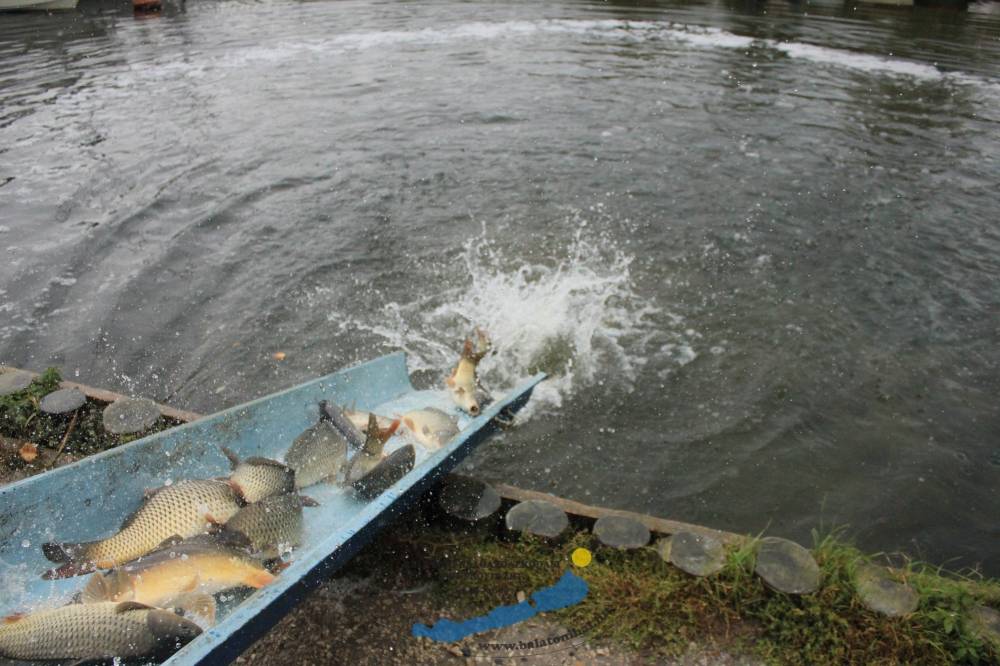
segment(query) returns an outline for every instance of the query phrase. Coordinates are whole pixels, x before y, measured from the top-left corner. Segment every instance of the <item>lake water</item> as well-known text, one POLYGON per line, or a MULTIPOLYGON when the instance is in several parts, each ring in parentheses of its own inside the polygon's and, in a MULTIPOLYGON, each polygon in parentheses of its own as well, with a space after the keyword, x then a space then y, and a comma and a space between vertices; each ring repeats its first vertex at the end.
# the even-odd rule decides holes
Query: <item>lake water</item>
POLYGON ((38 370, 55 363, 71 378, 205 412, 235 404, 378 355, 403 348, 422 387, 439 384, 473 324, 489 329, 498 352, 482 363, 487 384, 499 391, 539 368, 553 374, 519 425, 481 449, 471 462, 479 475, 599 504, 745 532, 767 531, 810 544, 810 530, 845 525, 863 547, 1000 572, 1000 2, 957 8, 882 9, 830 2, 326 2, 192 0, 152 16, 133 16, 130 5, 83 0, 74 12, 0 16, 0 362, 38 370))

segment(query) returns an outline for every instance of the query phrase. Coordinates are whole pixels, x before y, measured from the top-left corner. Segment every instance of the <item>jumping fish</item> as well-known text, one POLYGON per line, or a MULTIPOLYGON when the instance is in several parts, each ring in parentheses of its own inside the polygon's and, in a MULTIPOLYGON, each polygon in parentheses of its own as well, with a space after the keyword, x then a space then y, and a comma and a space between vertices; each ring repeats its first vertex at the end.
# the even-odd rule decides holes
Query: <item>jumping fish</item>
POLYGON ((67 577, 118 566, 149 553, 170 537, 189 538, 205 532, 210 525, 224 523, 236 514, 243 502, 241 497, 227 480, 187 480, 161 488, 148 494, 140 508, 124 521, 118 533, 106 539, 82 543, 44 543, 42 549, 46 559, 63 565, 42 575, 47 579, 67 577))
POLYGON ((346 485, 352 484, 373 469, 382 459, 382 454, 385 443, 392 435, 401 423, 398 419, 394 420, 387 429, 379 429, 376 414, 369 414, 368 428, 366 430, 366 438, 364 446, 357 452, 351 460, 346 472, 344 481, 346 485))
POLYGON ((294 483, 297 490, 325 480, 335 480, 346 460, 348 444, 341 432, 327 419, 321 415, 320 420, 297 437, 285 455, 285 461, 295 472, 294 483))
POLYGON ((88 603, 104 601, 133 601, 152 606, 168 607, 182 594, 212 595, 231 588, 244 587, 258 589, 270 583, 275 577, 244 549, 250 543, 244 538, 223 538, 213 535, 200 535, 190 539, 168 544, 107 574, 96 573, 91 576, 81 595, 81 601, 88 603))
POLYGON ((478 416, 481 410, 484 394, 480 386, 476 372, 478 364, 491 348, 491 342, 485 331, 477 327, 474 331, 475 343, 471 337, 465 340, 461 356, 458 363, 446 380, 446 386, 454 402, 463 410, 473 416, 478 416))
POLYGON ((307 506, 319 506, 315 500, 295 494, 284 494, 270 497, 260 502, 246 506, 230 519, 224 527, 223 531, 241 534, 247 539, 250 552, 264 559, 274 559, 280 557, 289 550, 301 544, 303 525, 303 516, 302 507, 307 506))
POLYGON ((253 503, 273 495, 291 492, 295 489, 295 472, 288 466, 277 461, 261 457, 251 457, 241 461, 237 455, 226 447, 222 447, 223 452, 229 460, 233 470, 229 478, 230 483, 239 491, 246 502, 253 503))
POLYGON ((119 658, 150 658, 164 660, 200 634, 202 630, 197 624, 171 611, 155 608, 136 602, 103 602, 90 604, 72 604, 24 615, 9 616, 0 620, 0 656, 10 659, 25 660, 79 660, 83 661, 119 658))
POLYGON ((433 451, 439 449, 459 432, 457 420, 438 409, 432 407, 408 412, 402 416, 402 423, 408 431, 412 433, 414 438, 427 449, 433 451))

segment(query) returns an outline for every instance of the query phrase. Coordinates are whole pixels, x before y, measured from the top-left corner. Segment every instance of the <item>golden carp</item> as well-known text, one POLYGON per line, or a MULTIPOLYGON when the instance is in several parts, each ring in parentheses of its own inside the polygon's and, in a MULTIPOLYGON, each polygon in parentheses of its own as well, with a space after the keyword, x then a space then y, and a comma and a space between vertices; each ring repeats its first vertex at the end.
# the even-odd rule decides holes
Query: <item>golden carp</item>
POLYGON ((401 423, 399 419, 394 420, 387 429, 379 429, 376 415, 371 412, 366 432, 366 438, 364 446, 356 453, 349 463, 344 480, 345 485, 353 484, 374 468, 382 459, 382 454, 385 443, 392 435, 401 423))
MULTIPOLYGON (((350 409, 342 409, 344 415, 359 432, 363 432, 367 429, 370 413, 365 411, 350 409)), ((391 425, 392 419, 376 414, 377 424, 380 429, 386 429, 391 425)))
POLYGON ((463 410, 473 416, 478 416, 481 411, 482 403, 482 392, 477 375, 477 365, 491 349, 491 342, 485 331, 477 327, 474 331, 475 343, 471 337, 465 340, 461 356, 458 363, 446 380, 446 386, 454 402, 463 410))
MULTIPOLYGON (((93 574, 81 594, 81 601, 88 603, 104 601, 133 601, 152 606, 168 607, 182 595, 212 595, 225 590, 238 587, 260 588, 272 582, 275 576, 239 546, 249 545, 245 539, 221 539, 211 535, 200 535, 193 538, 166 545, 107 574, 97 573, 93 574)), ((214 619, 214 607, 211 614, 214 619)))
POLYGON ((223 524, 236 514, 243 502, 237 491, 226 480, 188 480, 160 488, 148 495, 139 509, 124 521, 118 533, 106 539, 83 543, 46 543, 42 545, 43 553, 49 560, 63 565, 45 573, 42 578, 61 578, 90 572, 96 569, 108 569, 126 563, 150 552, 172 537, 188 538, 203 533, 213 524, 223 524))
POLYGON ((285 455, 285 461, 295 472, 295 488, 299 489, 326 480, 335 480, 346 460, 347 452, 347 441, 337 428, 327 420, 322 418, 319 422, 305 431, 296 438, 285 455))
POLYGON ((288 466, 277 461, 261 457, 251 457, 241 461, 237 455, 226 447, 221 447, 223 452, 229 460, 233 470, 229 478, 230 483, 240 492, 244 500, 249 503, 257 502, 272 495, 291 492, 295 489, 295 472, 288 466))
POLYGON ((409 412, 402 416, 402 423, 418 442, 431 451, 439 449, 459 432, 457 420, 438 409, 431 407, 409 412))
POLYGON ((313 499, 295 494, 285 494, 270 497, 260 502, 246 506, 228 521, 223 530, 227 532, 238 533, 246 538, 251 552, 265 559, 275 559, 302 543, 303 517, 302 507, 307 506, 319 506, 313 499))
POLYGON ((0 656, 10 659, 27 660, 89 660, 144 657, 164 660, 203 631, 197 624, 171 611, 155 608, 135 602, 103 602, 91 604, 72 604, 24 615, 14 615, 0 620, 0 656))

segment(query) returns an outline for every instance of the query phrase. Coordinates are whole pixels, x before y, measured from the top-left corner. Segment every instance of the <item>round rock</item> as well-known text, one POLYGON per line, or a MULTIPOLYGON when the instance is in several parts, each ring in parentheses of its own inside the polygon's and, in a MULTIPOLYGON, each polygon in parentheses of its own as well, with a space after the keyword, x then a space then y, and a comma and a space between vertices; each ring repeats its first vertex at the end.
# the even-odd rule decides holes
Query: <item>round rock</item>
POLYGON ((151 400, 143 398, 122 398, 109 405, 103 412, 103 423, 105 428, 109 433, 117 435, 124 435, 140 433, 150 428, 161 416, 159 407, 151 400))
POLYGON ((568 518, 563 510, 550 502, 542 500, 528 500, 518 504, 508 511, 505 518, 505 523, 508 530, 527 533, 548 538, 558 537, 568 526, 568 518))
POLYGON ((798 544, 785 539, 774 537, 761 538, 757 554, 755 571, 767 585, 776 590, 788 594, 806 594, 814 592, 819 587, 820 579, 819 567, 809 551, 798 544))
POLYGON ((65 414, 79 409, 86 401, 86 397, 82 392, 75 388, 67 388, 58 390, 45 396, 40 402, 39 406, 42 411, 49 414, 65 414))
POLYGON ((982 639, 986 642, 991 643, 996 647, 1000 647, 1000 612, 992 608, 980 605, 973 608, 969 613, 968 618, 972 626, 973 631, 982 639))
POLYGON ((610 515, 599 518, 596 522, 593 529, 593 533, 602 544, 612 547, 624 549, 635 549, 646 545, 650 539, 650 532, 647 527, 636 519, 624 516, 610 515))
POLYGON ((894 581, 884 567, 869 565, 862 565, 857 571, 855 577, 855 587, 860 598, 867 608, 876 612, 892 617, 897 617, 907 615, 915 611, 919 602, 919 595, 914 589, 905 584, 894 581))
POLYGON ((32 383, 33 377, 27 373, 18 371, 13 371, 0 374, 0 396, 5 396, 25 390, 32 383))
POLYGON ((722 543, 712 537, 691 532, 677 532, 668 539, 664 539, 668 544, 658 544, 658 549, 662 558, 665 551, 665 559, 690 575, 702 577, 713 574, 721 570, 725 563, 725 551, 722 543))
POLYGON ((463 521, 474 522, 484 519, 498 511, 501 505, 501 498, 495 489, 490 485, 469 477, 450 477, 442 484, 438 497, 438 503, 441 509, 448 515, 463 521))

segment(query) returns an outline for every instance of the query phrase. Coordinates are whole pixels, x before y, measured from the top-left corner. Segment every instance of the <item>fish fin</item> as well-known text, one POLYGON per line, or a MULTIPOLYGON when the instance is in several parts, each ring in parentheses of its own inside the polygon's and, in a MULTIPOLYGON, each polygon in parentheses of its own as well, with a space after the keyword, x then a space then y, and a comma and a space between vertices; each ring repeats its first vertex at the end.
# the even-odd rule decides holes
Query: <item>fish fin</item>
POLYGON ((412 431, 416 431, 415 425, 412 418, 407 417, 403 417, 403 422, 408 429, 412 431))
POLYGON ((255 589, 261 588, 272 582, 276 577, 275 575, 265 569, 251 571, 244 576, 243 581, 244 584, 255 589))
POLYGON ((210 513, 205 513, 204 518, 205 522, 213 526, 219 526, 224 525, 224 521, 221 521, 216 518, 210 513))
POLYGON ((263 564, 270 572, 277 574, 285 570, 291 565, 291 561, 286 561, 278 557, 267 561, 263 564))
POLYGON ((247 464, 277 467, 283 469, 290 469, 287 465, 276 460, 262 457, 251 457, 244 460, 243 462, 247 464))
POLYGON ((23 613, 15 613, 3 617, 2 620, 3 624, 12 624, 17 622, 23 619, 27 615, 23 613))
POLYGON ((79 561, 77 562, 68 562, 59 567, 51 569, 43 573, 41 578, 45 580, 52 580, 65 578, 92 573, 98 568, 94 563, 86 561, 79 561))
POLYGON ((232 450, 224 446, 220 446, 221 450, 228 460, 232 469, 235 470, 239 465, 241 461, 239 457, 232 450))
POLYGON ((242 532, 222 525, 213 536, 214 541, 222 545, 237 549, 251 550, 252 543, 248 536, 242 532))
POLYGON ((83 543, 60 543, 48 542, 41 545, 43 555, 50 561, 56 563, 67 563, 79 558, 87 544, 83 543))
POLYGON ((119 614, 132 611, 143 610, 152 610, 154 607, 134 601, 125 601, 118 603, 115 607, 115 613, 119 614))
POLYGON ((153 550, 159 550, 175 546, 185 540, 180 534, 174 534, 164 540, 156 546, 153 550))
POLYGON ((454 371, 453 371, 446 380, 446 385, 450 388, 454 388, 456 384, 454 377, 455 373, 454 371))
POLYGON ((167 486, 161 486, 153 488, 148 488, 144 489, 143 494, 143 499, 146 500, 150 499, 167 486))
POLYGON ((95 572, 90 578, 80 594, 80 603, 93 603, 105 601, 111 601, 115 598, 111 588, 111 584, 101 572, 95 572))
POLYGON ((299 496, 300 502, 303 507, 316 507, 321 506, 319 502, 312 498, 307 496, 299 496))
POLYGON ((393 420, 389 427, 382 429, 377 429, 377 425, 375 426, 377 430, 379 440, 384 443, 395 433, 399 426, 401 421, 398 418, 393 420))
POLYGON ((213 626, 216 621, 217 605, 213 596, 206 593, 191 592, 180 595, 170 602, 169 606, 180 611, 180 616, 188 618, 195 617, 204 620, 208 626, 213 626))

